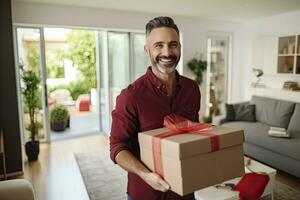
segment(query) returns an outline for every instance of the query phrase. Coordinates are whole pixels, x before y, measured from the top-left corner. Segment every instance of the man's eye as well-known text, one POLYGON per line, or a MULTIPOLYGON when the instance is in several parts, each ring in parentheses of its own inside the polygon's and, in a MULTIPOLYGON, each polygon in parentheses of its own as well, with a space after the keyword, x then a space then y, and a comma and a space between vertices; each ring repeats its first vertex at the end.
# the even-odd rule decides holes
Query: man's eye
POLYGON ((157 44, 156 43, 155 48, 162 48, 164 46, 161 44, 157 44))
POLYGON ((174 48, 178 47, 178 44, 177 43, 173 43, 169 45, 171 46, 170 47, 174 48))

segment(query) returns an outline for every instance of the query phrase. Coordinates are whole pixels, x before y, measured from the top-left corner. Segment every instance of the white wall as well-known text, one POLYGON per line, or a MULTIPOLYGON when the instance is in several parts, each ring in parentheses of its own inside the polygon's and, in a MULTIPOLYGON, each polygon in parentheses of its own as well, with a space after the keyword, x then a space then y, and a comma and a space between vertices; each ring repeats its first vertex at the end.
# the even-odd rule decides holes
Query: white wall
MULTIPOLYGON (((106 28, 114 29, 137 30, 144 31, 145 24, 156 15, 128 12, 105 10, 86 8, 56 5, 18 2, 13 2, 12 10, 14 23, 27 24, 50 25, 60 26, 83 27, 106 28)), ((244 87, 243 76, 241 76, 243 63, 242 59, 243 33, 244 25, 239 22, 220 21, 196 18, 172 16, 183 34, 183 65, 197 53, 202 53, 206 56, 206 40, 208 31, 212 31, 231 32, 233 36, 233 51, 231 75, 230 86, 230 91, 233 91, 230 95, 230 101, 235 102, 240 101, 244 99, 244 87)), ((204 85, 201 87, 202 95, 202 105, 204 105, 205 95, 204 85)), ((189 76, 190 74, 185 68, 183 74, 189 76)), ((163 13, 158 13, 158 15, 163 15, 163 13)), ((202 111, 205 111, 202 106, 202 111)))
MULTIPOLYGON (((250 84, 254 77, 253 76, 251 71, 252 67, 252 45, 255 39, 263 37, 274 36, 279 36, 300 35, 300 11, 297 11, 284 14, 263 18, 256 20, 248 21, 245 25, 244 29, 246 38, 246 42, 244 46, 245 51, 243 51, 244 55, 243 56, 244 62, 245 60, 242 74, 247 75, 252 74, 245 79, 246 81, 245 85, 250 89, 250 84)), ((276 74, 272 75, 263 75, 261 82, 265 84, 269 88, 274 88, 278 89, 282 88, 284 81, 297 81, 300 87, 300 75, 291 75, 276 74)), ((251 90, 246 89, 244 95, 245 99, 249 99, 251 95, 251 90)), ((288 99, 288 95, 286 98, 288 99)))

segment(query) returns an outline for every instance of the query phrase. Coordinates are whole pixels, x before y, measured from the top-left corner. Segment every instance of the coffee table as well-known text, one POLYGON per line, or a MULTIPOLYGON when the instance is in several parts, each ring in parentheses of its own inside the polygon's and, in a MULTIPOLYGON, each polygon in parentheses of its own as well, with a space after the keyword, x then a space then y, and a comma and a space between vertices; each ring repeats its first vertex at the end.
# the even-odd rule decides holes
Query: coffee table
MULTIPOLYGON (((215 186, 211 186, 194 192, 195 198, 197 200, 239 200, 239 194, 237 191, 233 191, 225 189, 217 189, 215 186)), ((270 179, 269 183, 266 187, 262 197, 269 195, 272 200, 274 200, 273 192, 273 188, 275 181, 276 170, 257 161, 253 160, 251 160, 251 162, 249 166, 248 167, 249 169, 255 172, 264 172, 268 174, 270 179)), ((232 179, 228 181, 223 182, 225 183, 232 183, 236 184, 242 178, 238 178, 232 179)), ((244 172, 248 173, 250 172, 246 167, 244 172)))

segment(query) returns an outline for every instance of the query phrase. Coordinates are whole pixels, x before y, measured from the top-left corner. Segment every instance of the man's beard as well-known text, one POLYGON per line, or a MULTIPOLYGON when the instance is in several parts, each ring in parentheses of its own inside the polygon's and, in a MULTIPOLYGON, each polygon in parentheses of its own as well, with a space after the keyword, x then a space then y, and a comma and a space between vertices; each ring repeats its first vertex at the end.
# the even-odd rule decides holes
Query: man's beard
POLYGON ((179 58, 178 60, 177 56, 172 55, 170 56, 157 56, 155 59, 151 58, 151 60, 152 66, 157 68, 161 73, 165 74, 169 74, 173 72, 176 68, 179 61, 179 58), (166 65, 162 64, 159 63, 167 60, 171 63, 166 65))

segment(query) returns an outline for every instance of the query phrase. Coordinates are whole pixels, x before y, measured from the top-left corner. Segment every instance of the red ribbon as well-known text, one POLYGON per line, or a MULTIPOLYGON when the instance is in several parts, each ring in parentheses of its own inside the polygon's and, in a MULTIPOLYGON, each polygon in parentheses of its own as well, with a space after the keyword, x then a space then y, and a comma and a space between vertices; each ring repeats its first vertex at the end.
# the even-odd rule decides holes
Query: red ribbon
POLYGON ((172 115, 165 116, 164 119, 164 126, 170 130, 166 132, 156 135, 152 138, 152 143, 154 168, 154 172, 158 174, 162 177, 163 177, 163 166, 162 159, 161 144, 161 140, 168 137, 183 134, 194 134, 209 137, 211 142, 211 150, 212 152, 217 151, 220 149, 220 145, 219 136, 211 132, 207 132, 211 129, 212 125, 210 124, 201 124, 193 122, 181 116, 174 114, 170 114, 172 115))

